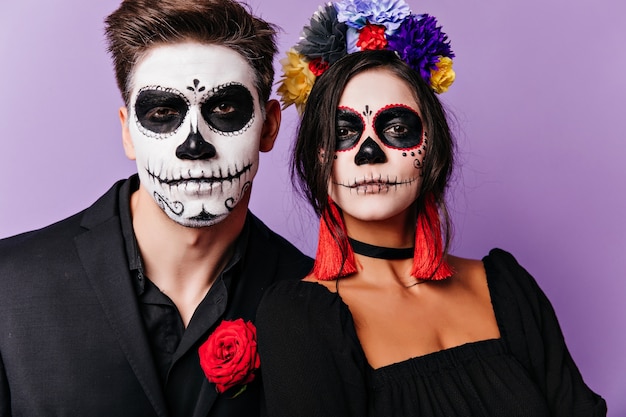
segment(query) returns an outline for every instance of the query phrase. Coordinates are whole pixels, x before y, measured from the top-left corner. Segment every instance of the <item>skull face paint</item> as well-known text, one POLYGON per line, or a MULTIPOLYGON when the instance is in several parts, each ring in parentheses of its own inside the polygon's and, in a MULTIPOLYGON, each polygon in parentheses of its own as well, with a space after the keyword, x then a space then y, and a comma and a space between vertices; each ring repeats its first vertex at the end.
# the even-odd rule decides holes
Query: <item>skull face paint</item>
POLYGON ((224 219, 241 199, 250 186, 258 168, 260 138, 263 118, 255 86, 253 71, 243 57, 231 49, 217 45, 204 45, 192 42, 154 47, 137 65, 133 76, 128 126, 134 149, 141 184, 170 218, 182 225, 192 227, 210 226, 224 219))
POLYGON ((367 221, 385 220, 406 211, 418 197, 421 184, 422 166, 427 148, 427 140, 418 105, 406 83, 385 69, 371 69, 358 74, 348 82, 339 102, 336 125, 337 139, 329 191, 331 198, 343 209, 343 215, 367 221), (385 86, 374 90, 372 86, 385 86))
MULTIPOLYGON (((373 119, 373 127, 381 142, 389 148, 407 150, 420 145, 423 139, 423 130, 421 118, 417 112, 410 107, 400 104, 396 105, 389 105, 379 110, 373 119)), ((367 104, 362 114, 348 107, 340 107, 338 111, 337 124, 338 130, 336 151, 342 151, 349 150, 357 144, 366 127, 364 117, 368 118, 371 113, 367 104)))

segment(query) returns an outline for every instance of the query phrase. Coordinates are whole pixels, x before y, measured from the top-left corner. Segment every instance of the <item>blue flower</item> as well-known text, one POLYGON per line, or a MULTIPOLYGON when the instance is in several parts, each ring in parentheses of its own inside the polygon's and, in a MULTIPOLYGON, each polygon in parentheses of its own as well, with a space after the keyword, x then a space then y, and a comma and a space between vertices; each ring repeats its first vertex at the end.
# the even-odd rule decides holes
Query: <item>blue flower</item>
POLYGON ((403 61, 416 71, 428 82, 430 81, 431 71, 437 70, 437 64, 442 56, 450 58, 454 57, 447 35, 442 31, 435 18, 426 14, 421 15, 413 15, 409 18, 405 20, 395 33, 388 37, 388 48, 395 51, 403 61))
POLYGON ((351 54, 355 52, 359 52, 361 49, 357 46, 357 42, 359 37, 359 32, 354 28, 349 27, 346 33, 347 45, 347 50, 348 54, 351 54))
POLYGON ((400 25, 404 19, 408 17, 411 13, 409 6, 404 0, 345 0, 334 4, 336 5, 339 21, 344 22, 349 26, 358 30, 362 28, 368 23, 385 26, 387 35, 393 33, 400 25))

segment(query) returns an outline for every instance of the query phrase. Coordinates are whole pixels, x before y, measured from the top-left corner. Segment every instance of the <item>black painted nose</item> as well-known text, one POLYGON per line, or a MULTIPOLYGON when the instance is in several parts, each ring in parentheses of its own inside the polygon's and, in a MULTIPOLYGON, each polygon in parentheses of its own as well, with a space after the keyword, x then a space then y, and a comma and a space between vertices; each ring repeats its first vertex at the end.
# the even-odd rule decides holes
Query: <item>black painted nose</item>
POLYGON ((376 142, 369 136, 362 144, 358 152, 355 157, 354 161, 356 165, 383 163, 387 161, 386 156, 384 152, 376 142))
POLYGON ((216 149, 212 144, 205 141, 199 132, 191 132, 185 142, 178 146, 176 150, 176 156, 181 159, 194 160, 210 159, 216 155, 216 149))

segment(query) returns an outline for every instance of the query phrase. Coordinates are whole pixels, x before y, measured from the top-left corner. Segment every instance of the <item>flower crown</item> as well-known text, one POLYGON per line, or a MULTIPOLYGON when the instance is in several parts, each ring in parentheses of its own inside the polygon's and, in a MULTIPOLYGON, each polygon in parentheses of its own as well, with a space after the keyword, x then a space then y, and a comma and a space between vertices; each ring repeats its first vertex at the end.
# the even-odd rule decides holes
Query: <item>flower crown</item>
POLYGON ((294 104, 301 115, 315 80, 331 65, 344 56, 358 51, 386 49, 392 51, 427 81, 436 93, 445 92, 455 79, 455 74, 452 68, 453 53, 447 35, 442 31, 435 18, 427 14, 413 14, 404 0, 343 0, 321 6, 310 19, 310 24, 304 27, 299 42, 287 52, 287 57, 281 60, 283 74, 278 91, 284 108, 294 104))

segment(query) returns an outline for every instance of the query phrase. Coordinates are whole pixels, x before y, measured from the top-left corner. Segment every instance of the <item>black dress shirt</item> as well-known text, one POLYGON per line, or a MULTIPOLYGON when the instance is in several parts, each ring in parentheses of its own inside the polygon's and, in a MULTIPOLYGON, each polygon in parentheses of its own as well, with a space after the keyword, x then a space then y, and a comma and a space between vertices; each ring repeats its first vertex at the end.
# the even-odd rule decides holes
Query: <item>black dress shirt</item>
POLYGON ((236 241, 233 255, 195 311, 186 330, 177 308, 171 299, 145 276, 141 257, 133 230, 130 209, 130 195, 140 185, 136 182, 131 184, 130 192, 120 191, 120 217, 131 274, 134 278, 134 284, 151 349, 171 415, 176 416, 188 416, 192 414, 200 395, 200 390, 205 377, 199 365, 197 350, 220 321, 226 310, 230 288, 236 279, 240 261, 245 252, 249 227, 247 221, 241 234, 236 241), (181 385, 185 387, 181 397, 181 385))

